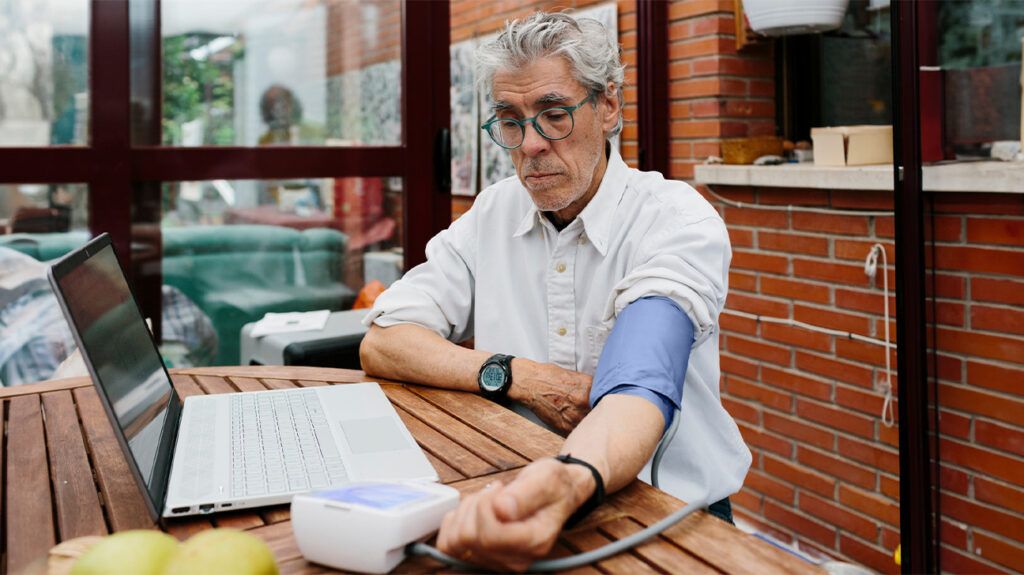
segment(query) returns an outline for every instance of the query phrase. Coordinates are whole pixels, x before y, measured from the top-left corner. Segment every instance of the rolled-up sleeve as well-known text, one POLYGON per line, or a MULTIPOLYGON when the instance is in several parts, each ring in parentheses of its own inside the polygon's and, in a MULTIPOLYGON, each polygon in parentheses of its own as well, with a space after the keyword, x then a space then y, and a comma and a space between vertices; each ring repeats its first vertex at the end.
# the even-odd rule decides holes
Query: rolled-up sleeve
POLYGON ((460 342, 472 337, 475 254, 475 215, 471 210, 429 241, 426 248, 427 261, 415 267, 393 284, 378 297, 363 323, 368 326, 372 323, 384 327, 400 324, 416 324, 431 330, 452 342, 460 342))
POLYGON ((691 222, 670 221, 649 232, 638 249, 637 263, 614 288, 606 312, 606 320, 612 320, 629 304, 643 297, 662 296, 671 299, 689 316, 694 326, 695 346, 707 339, 713 332, 726 298, 731 250, 725 225, 719 217, 713 216, 691 222))

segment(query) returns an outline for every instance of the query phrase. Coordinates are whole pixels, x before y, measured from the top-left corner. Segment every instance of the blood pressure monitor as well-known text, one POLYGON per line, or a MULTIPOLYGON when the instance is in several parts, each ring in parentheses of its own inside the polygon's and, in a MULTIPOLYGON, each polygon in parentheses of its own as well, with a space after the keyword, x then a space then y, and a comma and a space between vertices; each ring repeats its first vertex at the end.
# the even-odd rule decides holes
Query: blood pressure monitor
POLYGON ((292 529, 298 546, 306 560, 338 569, 366 573, 387 573, 405 558, 405 545, 429 536, 438 529, 445 514, 457 506, 460 492, 450 487, 431 483, 360 482, 330 489, 294 496, 291 506, 292 529))

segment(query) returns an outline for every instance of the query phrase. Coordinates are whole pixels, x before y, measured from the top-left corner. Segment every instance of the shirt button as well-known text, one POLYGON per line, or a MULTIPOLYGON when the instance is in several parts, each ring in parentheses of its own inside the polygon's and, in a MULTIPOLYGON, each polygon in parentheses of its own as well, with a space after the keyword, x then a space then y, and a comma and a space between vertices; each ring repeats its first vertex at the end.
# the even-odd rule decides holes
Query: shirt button
POLYGON ((565 327, 562 327, 558 328, 557 332, 559 336, 565 336, 567 332, 566 328, 565 327))
POLYGON ((561 262, 557 264, 556 269, 557 272, 561 273, 565 272, 566 268, 566 264, 561 262))
POLYGON ((578 239, 578 244, 581 245, 585 245, 587 241, 586 235, 585 234, 581 234, 578 239))

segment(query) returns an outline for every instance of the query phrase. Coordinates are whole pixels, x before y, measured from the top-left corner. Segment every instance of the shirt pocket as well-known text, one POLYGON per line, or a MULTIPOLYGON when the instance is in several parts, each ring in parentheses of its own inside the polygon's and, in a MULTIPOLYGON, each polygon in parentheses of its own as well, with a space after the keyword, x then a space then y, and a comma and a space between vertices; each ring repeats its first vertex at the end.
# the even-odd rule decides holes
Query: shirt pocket
POLYGON ((584 371, 588 373, 595 373, 599 359, 612 328, 602 324, 597 325, 589 326, 585 328, 586 343, 586 351, 584 371))

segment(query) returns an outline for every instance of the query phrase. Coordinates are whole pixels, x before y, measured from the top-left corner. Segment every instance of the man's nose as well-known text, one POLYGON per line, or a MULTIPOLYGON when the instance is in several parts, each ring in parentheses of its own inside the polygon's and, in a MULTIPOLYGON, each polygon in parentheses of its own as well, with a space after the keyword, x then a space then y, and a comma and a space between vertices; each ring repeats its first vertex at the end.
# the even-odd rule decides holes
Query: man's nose
POLYGON ((525 126, 523 140, 520 148, 526 156, 534 156, 547 150, 550 146, 550 141, 543 137, 538 131, 535 125, 531 122, 525 126))

